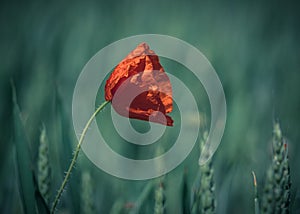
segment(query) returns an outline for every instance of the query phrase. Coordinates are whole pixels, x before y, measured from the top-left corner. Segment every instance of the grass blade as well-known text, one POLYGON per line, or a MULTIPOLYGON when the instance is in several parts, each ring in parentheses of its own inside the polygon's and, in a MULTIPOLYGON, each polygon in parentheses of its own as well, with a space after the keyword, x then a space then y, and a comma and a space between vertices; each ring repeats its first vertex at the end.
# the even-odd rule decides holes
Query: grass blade
POLYGON ((81 208, 81 213, 95 213, 94 200, 93 195, 93 181, 91 175, 89 171, 84 171, 81 176, 81 203, 80 210, 81 208))
POLYGON ((152 190, 153 186, 153 183, 150 181, 149 181, 144 188, 141 193, 139 197, 134 204, 134 208, 128 213, 133 214, 135 214, 140 213, 140 209, 143 204, 149 195, 152 190))
POLYGON ((255 210, 255 214, 260 214, 259 202, 258 198, 257 185, 256 175, 255 175, 254 171, 252 171, 254 186, 254 198, 255 196, 254 200, 255 210))
POLYGON ((18 172, 19 180, 19 189, 22 200, 23 209, 25 213, 31 214, 36 213, 34 192, 35 192, 33 180, 33 171, 30 152, 29 150, 29 146, 25 132, 22 119, 21 114, 19 107, 17 103, 16 92, 14 86, 12 82, 13 98, 13 107, 14 129, 14 141, 16 148, 16 160, 18 172))
POLYGON ((49 214, 50 212, 49 208, 44 198, 39 190, 38 185, 38 184, 34 175, 33 176, 35 191, 36 208, 38 213, 41 214, 49 214))

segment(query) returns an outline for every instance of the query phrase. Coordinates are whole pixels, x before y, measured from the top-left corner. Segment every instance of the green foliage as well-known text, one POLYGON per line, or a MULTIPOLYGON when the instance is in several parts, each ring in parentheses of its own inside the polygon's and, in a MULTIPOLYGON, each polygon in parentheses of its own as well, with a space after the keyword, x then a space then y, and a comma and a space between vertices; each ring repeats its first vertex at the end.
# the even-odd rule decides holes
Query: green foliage
MULTIPOLYGON (((39 142, 37 169, 37 174, 38 182, 36 182, 32 167, 32 160, 23 124, 20 111, 17 102, 15 89, 13 85, 14 123, 14 140, 16 147, 16 159, 19 177, 22 200, 25 213, 50 213, 47 205, 49 201, 51 189, 50 182, 50 167, 48 151, 49 145, 44 125, 40 135, 39 142)), ((286 141, 282 134, 279 123, 275 123, 273 130, 273 142, 272 140, 273 155, 272 164, 268 170, 262 200, 262 205, 261 209, 262 213, 289 213, 290 209, 291 196, 291 187, 290 170, 288 156, 288 149, 286 141)), ((214 172, 211 159, 204 165, 199 167, 200 178, 196 179, 197 183, 192 202, 191 213, 195 214, 202 213, 216 213, 216 200, 215 193, 214 172)), ((81 181, 81 213, 95 213, 93 194, 94 196, 93 186, 91 176, 88 171, 83 171, 81 181)), ((163 176, 156 187, 154 197, 154 214, 163 214, 166 210, 164 188, 165 177, 163 176)), ((133 209, 128 213, 140 213, 142 206, 148 199, 154 183, 150 180, 134 204, 133 209)), ((190 213, 186 208, 187 187, 186 170, 183 174, 183 189, 182 193, 183 197, 182 201, 184 213, 190 213)), ((260 213, 256 176, 253 171, 254 187, 254 205, 256 214, 260 213)), ((111 213, 126 213, 123 200, 117 200, 111 209, 111 213)), ((204 132, 203 136, 200 141, 200 152, 208 136, 208 132, 204 132)), ((163 150, 160 146, 157 153, 163 150)), ((164 163, 160 163, 158 167, 162 167, 164 163)))

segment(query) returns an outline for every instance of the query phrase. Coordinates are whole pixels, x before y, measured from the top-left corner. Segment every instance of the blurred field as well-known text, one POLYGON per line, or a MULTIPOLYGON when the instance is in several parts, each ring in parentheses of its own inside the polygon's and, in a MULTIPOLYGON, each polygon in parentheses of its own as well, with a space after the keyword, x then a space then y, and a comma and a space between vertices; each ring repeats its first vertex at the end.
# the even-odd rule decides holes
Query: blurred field
MULTIPOLYGON (((22 211, 15 157, 15 147, 13 139, 13 107, 10 80, 14 81, 16 88, 18 101, 22 114, 33 160, 37 160, 39 136, 44 123, 49 138, 50 164, 52 168, 51 177, 51 202, 63 178, 64 172, 69 164, 76 141, 71 118, 72 97, 77 78, 86 62, 100 49, 115 41, 131 35, 150 33, 164 34, 177 37, 188 42, 203 52, 213 65, 223 85, 227 101, 227 122, 223 140, 213 159, 215 173, 217 213, 254 213, 252 169, 257 173, 259 193, 261 195, 267 168, 271 162, 272 154, 271 144, 273 123, 277 118, 281 123, 281 128, 288 141, 292 184, 292 213, 300 213, 300 175, 299 171, 300 157, 296 152, 300 152, 300 90, 299 86, 300 76, 300 3, 289 1, 233 1, 229 2, 217 1, 212 2, 190 1, 125 1, 121 2, 41 1, 33 0, 29 2, 21 1, 0 1, 0 96, 1 100, 0 111, 0 213, 18 213, 22 211)), ((134 203, 139 200, 140 194, 149 181, 128 181, 116 178, 101 171, 96 167, 82 153, 58 209, 62 213, 78 213, 82 202, 82 189, 91 188, 95 212, 107 214, 115 202, 123 204, 134 203), (89 183, 91 187, 80 187, 81 183, 89 183)), ((183 208, 181 189, 182 179, 185 167, 188 172, 188 185, 191 186, 197 174, 198 149, 196 145, 190 156, 177 168, 166 176, 166 205, 167 213, 176 213, 183 208)), ((204 93, 201 85, 195 86, 193 77, 185 74, 184 68, 162 59, 162 64, 169 68, 196 92, 204 93)), ((107 107, 97 121, 106 121, 108 125, 101 131, 107 136, 113 135, 114 131, 110 126, 107 107)), ((151 213, 154 208, 154 195, 153 190, 143 207, 145 213, 151 213)), ((125 150, 117 144, 118 136, 112 139, 112 147, 131 156, 133 150, 125 150)), ((199 109, 209 115, 207 99, 203 94, 203 104, 198 99, 199 109)), ((136 129, 142 131, 147 129, 146 125, 138 121, 133 124, 136 129)), ((103 95, 99 94, 99 104, 104 100, 103 95)))

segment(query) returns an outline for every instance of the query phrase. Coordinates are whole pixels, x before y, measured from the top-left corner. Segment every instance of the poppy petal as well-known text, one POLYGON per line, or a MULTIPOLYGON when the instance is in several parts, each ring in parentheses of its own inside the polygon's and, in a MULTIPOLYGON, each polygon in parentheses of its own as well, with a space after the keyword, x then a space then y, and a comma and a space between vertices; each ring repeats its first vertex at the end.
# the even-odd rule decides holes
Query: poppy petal
POLYGON ((119 114, 126 117, 149 121, 171 126, 173 125, 173 121, 171 117, 166 114, 171 112, 173 107, 172 100, 172 89, 170 81, 159 61, 158 56, 149 47, 145 42, 139 45, 131 52, 117 65, 108 79, 105 86, 105 99, 108 101, 112 101, 112 105, 119 114))

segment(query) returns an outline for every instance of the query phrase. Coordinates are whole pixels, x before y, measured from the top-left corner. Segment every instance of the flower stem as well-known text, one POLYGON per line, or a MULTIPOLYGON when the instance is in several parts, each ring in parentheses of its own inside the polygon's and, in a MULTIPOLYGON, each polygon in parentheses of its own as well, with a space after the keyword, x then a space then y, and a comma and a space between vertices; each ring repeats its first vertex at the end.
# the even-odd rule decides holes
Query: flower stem
POLYGON ((105 101, 100 105, 92 115, 86 124, 83 130, 82 134, 80 138, 73 156, 73 158, 67 172, 63 181, 59 189, 51 208, 51 213, 54 213, 57 205, 65 187, 70 177, 71 173, 72 170, 76 162, 80 149, 86 134, 89 127, 93 120, 96 116, 109 102, 110 101, 105 101))

